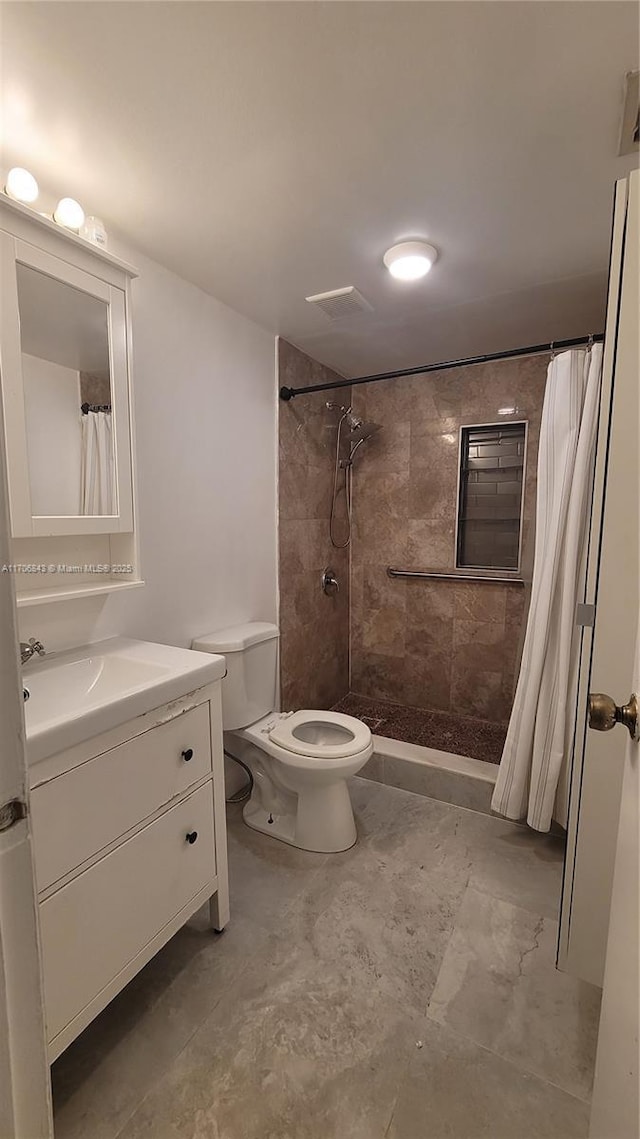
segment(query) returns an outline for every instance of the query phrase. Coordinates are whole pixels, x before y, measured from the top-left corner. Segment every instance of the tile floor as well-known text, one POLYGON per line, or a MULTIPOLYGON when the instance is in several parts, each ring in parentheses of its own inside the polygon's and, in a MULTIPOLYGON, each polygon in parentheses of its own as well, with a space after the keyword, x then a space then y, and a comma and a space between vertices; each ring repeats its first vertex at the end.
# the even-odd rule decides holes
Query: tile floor
POLYGON ((349 693, 336 704, 333 709, 363 719, 374 734, 405 742, 499 764, 503 749, 508 725, 442 712, 401 705, 349 693))
POLYGON ((201 914, 182 930, 53 1066, 56 1139, 453 1139, 578 1139, 587 1135, 600 991, 554 970, 556 923, 562 864, 560 842, 503 821, 366 780, 352 780, 360 841, 350 852, 332 856, 313 855, 283 845, 243 826, 239 808, 231 808, 229 829, 232 899, 232 922, 221 937, 208 932, 201 914))

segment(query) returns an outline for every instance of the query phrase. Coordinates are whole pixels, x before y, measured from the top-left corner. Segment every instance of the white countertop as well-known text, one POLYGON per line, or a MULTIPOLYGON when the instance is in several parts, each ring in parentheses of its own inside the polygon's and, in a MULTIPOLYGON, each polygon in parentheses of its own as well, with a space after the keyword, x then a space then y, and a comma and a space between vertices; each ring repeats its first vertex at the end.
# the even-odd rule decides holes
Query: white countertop
POLYGON ((114 637, 54 654, 25 665, 22 680, 30 695, 25 704, 27 756, 30 765, 79 743, 222 678, 225 672, 224 656, 118 637, 114 637))

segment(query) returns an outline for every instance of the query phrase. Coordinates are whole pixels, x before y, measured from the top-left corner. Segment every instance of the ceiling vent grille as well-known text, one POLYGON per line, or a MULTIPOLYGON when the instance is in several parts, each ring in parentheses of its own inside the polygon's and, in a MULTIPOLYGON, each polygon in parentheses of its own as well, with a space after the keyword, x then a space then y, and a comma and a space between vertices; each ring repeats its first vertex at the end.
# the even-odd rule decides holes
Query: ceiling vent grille
POLYGON ((639 149, 640 90, 639 85, 640 72, 636 71, 627 73, 625 84, 625 99, 620 137, 619 156, 636 153, 639 149))
POLYGON ((305 298, 307 302, 321 309, 323 313, 332 320, 338 320, 374 311, 372 307, 354 285, 343 288, 310 296, 305 298))

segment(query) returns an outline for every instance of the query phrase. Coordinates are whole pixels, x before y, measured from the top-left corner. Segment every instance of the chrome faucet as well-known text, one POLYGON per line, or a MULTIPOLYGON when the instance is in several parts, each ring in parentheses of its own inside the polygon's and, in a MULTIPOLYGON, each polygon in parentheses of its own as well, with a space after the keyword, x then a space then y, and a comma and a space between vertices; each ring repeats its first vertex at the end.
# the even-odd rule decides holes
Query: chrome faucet
POLYGON ((20 642, 21 664, 24 665, 35 655, 44 656, 46 652, 43 644, 31 636, 28 643, 20 642))

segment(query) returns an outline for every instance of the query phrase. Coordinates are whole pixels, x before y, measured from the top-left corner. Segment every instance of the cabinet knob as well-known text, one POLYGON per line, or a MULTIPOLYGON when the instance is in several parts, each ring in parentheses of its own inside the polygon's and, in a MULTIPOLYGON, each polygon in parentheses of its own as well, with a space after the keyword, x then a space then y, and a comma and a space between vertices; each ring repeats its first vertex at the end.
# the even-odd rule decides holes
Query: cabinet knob
POLYGON ((198 837, 198 832, 194 830, 194 831, 187 832, 186 837, 186 841, 191 845, 195 843, 198 837))
POLYGON ((192 748, 188 748, 183 750, 181 754, 185 762, 189 762, 192 758, 194 753, 192 748))

